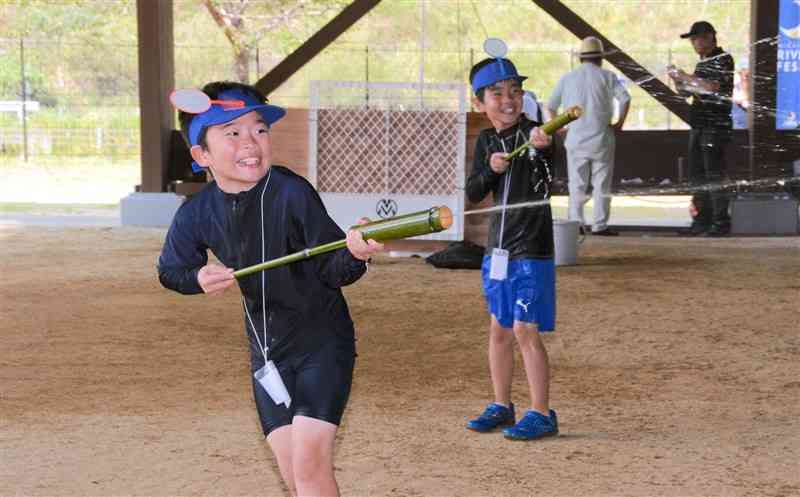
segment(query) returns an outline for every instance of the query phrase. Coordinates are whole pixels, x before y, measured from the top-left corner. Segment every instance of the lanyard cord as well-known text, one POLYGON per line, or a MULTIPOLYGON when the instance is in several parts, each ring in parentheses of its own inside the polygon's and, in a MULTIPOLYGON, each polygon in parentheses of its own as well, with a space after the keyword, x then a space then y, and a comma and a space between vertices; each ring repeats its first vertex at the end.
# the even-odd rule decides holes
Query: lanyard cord
MULTIPOLYGON (((244 295, 242 295, 242 303, 247 317, 265 361, 268 362, 268 352, 266 330, 267 332, 266 303, 265 271, 261 271, 262 302, 263 333, 264 341, 262 345, 258 335, 257 330, 247 307, 244 295)), ((265 262, 265 245, 264 222, 264 206, 263 201, 265 192, 271 177, 271 168, 260 197, 261 240, 262 252, 262 263, 265 262)))
MULTIPOLYGON (((509 192, 511 175, 516 157, 511 159, 511 163, 506 173, 505 183, 503 195, 500 232, 499 235, 498 248, 502 249, 506 208, 509 192)), ((521 131, 518 126, 514 141, 514 149, 517 149, 517 142, 521 131)), ((508 153, 506 148, 504 139, 499 136, 500 143, 504 153, 508 153)))

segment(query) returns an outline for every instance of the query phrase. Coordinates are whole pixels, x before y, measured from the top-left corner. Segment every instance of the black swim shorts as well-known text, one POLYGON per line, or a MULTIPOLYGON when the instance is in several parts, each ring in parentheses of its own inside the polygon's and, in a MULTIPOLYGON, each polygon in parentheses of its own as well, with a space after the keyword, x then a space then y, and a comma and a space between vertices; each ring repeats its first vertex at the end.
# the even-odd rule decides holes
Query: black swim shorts
MULTIPOLYGON (((291 398, 291 405, 287 408, 284 404, 276 405, 258 381, 252 377, 254 397, 263 431, 266 437, 272 431, 280 427, 291 424, 294 416, 299 415, 321 420, 334 424, 339 425, 348 400, 351 387, 355 360, 355 344, 350 340, 332 337, 328 342, 312 352, 292 355, 275 362, 291 398)), ((251 360, 252 372, 260 369, 264 364, 264 358, 258 351, 258 347, 251 343, 251 360)))

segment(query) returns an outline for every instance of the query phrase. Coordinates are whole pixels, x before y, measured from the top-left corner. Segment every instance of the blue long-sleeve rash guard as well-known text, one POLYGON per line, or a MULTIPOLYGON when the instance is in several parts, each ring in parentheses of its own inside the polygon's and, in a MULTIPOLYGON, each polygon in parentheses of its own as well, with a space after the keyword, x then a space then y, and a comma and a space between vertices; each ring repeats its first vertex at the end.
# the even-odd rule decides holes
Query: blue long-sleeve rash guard
MULTIPOLYGON (((281 166, 272 166, 266 176, 249 191, 233 194, 222 192, 215 183, 211 183, 178 209, 169 230, 158 263, 158 276, 163 286, 184 294, 203 293, 197 281, 197 273, 208 261, 207 250, 211 250, 220 262, 230 268, 239 269, 329 242, 343 239, 345 234, 328 215, 317 192, 305 179, 281 166)), ((367 264, 355 258, 346 248, 288 265, 243 277, 238 280, 250 317, 262 342, 265 324, 270 358, 276 360, 293 353, 311 351, 333 338, 354 341, 354 331, 348 308, 340 288, 354 282, 364 274, 367 264), (262 277, 265 290, 262 304, 262 277)), ((247 318, 245 326, 252 331, 247 318)))

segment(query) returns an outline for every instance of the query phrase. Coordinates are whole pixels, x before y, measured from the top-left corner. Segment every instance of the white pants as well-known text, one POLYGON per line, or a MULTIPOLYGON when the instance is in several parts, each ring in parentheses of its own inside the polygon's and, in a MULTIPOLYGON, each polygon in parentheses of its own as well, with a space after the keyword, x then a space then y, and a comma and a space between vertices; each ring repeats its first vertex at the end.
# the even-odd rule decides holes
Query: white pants
POLYGON ((586 158, 579 150, 575 151, 567 150, 569 199, 568 206, 568 216, 570 220, 578 220, 582 225, 585 224, 583 213, 584 206, 589 199, 587 193, 589 182, 591 178, 594 219, 592 226, 592 232, 605 230, 610 216, 611 196, 611 189, 614 165, 614 148, 612 145, 601 160, 586 158))

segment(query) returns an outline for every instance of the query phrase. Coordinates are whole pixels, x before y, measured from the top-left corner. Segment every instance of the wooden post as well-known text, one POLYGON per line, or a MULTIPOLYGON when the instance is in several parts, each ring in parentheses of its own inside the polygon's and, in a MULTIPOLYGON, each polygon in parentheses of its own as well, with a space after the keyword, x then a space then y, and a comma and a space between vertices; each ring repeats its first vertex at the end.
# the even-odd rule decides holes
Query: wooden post
POLYGON ((162 192, 166 190, 167 170, 170 148, 170 136, 175 124, 174 112, 169 102, 169 94, 174 88, 173 17, 173 0, 137 0, 139 83, 141 142, 141 179, 140 192, 162 192))

